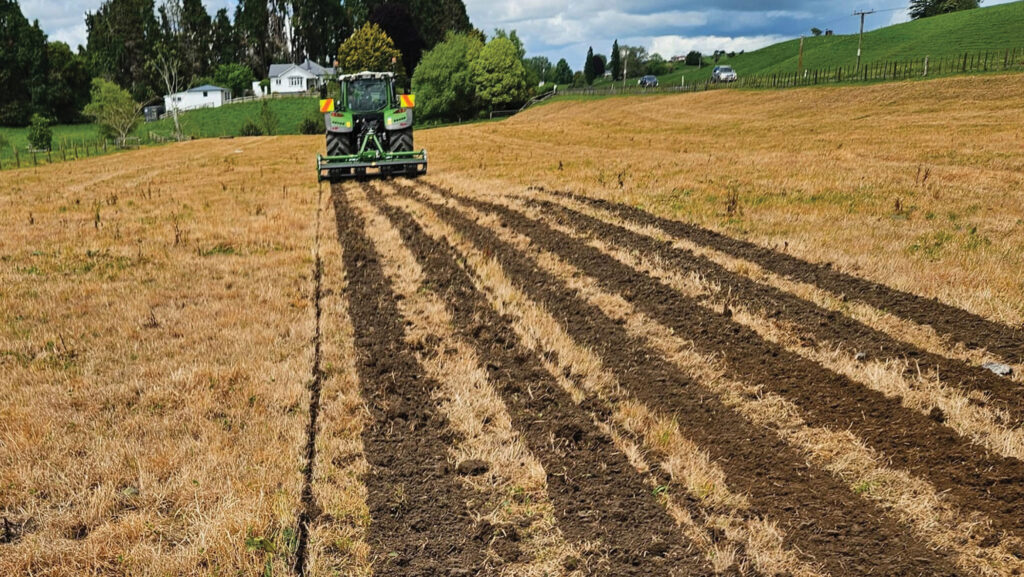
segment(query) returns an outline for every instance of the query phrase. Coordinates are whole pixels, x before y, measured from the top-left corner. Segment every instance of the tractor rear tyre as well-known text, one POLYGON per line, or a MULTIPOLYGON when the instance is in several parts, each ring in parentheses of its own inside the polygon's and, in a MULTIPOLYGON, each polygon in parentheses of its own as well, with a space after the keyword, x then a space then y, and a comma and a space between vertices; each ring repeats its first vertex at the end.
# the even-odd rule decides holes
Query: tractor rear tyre
POLYGON ((326 136, 326 140, 327 156, 343 156, 355 154, 354 145, 352 134, 348 134, 328 132, 326 136))
POLYGON ((411 127, 406 129, 393 131, 389 133, 388 152, 408 152, 413 150, 413 130, 411 127))

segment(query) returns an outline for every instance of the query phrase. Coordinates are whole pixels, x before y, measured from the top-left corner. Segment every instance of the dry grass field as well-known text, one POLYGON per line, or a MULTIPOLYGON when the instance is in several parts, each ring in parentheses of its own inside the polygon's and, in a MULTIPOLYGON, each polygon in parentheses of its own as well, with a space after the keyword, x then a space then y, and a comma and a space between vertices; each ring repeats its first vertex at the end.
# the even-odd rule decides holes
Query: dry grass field
POLYGON ((422 179, 315 185, 311 159, 322 138, 298 137, 199 141, 0 176, 0 575, 503 575, 1012 576, 1024 573, 1024 308, 1021 245, 1024 240, 1024 76, 993 77, 757 94, 736 92, 550 104, 503 122, 422 131, 416 138, 431 152, 431 173, 422 179), (1012 374, 996 375, 985 364, 1008 364, 1012 374))

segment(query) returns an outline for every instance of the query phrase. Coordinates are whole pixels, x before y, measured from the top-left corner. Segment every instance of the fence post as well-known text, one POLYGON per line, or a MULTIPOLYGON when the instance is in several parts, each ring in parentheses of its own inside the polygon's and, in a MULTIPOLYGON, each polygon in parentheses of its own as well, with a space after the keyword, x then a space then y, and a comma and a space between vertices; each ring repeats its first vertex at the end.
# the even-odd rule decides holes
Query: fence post
POLYGON ((16 163, 16 167, 20 169, 20 157, 18 151, 16 147, 13 148, 14 151, 16 163))

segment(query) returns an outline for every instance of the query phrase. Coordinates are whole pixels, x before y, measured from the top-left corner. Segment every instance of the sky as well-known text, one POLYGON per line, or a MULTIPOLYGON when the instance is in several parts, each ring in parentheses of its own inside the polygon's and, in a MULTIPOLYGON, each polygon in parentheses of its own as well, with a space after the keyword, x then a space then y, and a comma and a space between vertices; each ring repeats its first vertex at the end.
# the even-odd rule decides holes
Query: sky
MULTIPOLYGON (((879 10, 866 18, 866 31, 908 20, 906 10, 909 0, 721 0, 715 2, 688 0, 464 0, 473 25, 491 35, 496 28, 516 30, 530 56, 544 55, 554 62, 564 57, 574 69, 581 70, 588 47, 593 46, 595 53, 608 54, 614 40, 633 46, 641 46, 668 59, 696 49, 707 54, 719 49, 729 51, 751 50, 809 33, 811 28, 832 29, 837 34, 856 33, 859 27, 859 18, 853 16, 854 10, 879 10)), ((30 21, 37 19, 49 38, 66 42, 73 48, 86 43, 85 12, 97 10, 102 0, 21 0, 22 11, 30 21)), ((203 0, 211 15, 224 6, 233 15, 236 0, 203 0)), ((1015 0, 985 0, 983 6, 1006 3, 1015 0)))

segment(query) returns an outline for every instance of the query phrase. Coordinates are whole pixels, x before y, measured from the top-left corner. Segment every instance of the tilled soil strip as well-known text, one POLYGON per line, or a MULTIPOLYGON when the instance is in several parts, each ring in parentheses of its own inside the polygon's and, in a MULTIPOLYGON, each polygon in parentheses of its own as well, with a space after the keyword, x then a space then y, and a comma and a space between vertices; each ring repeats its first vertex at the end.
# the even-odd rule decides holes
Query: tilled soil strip
MULTIPOLYGON (((480 361, 473 346, 456 335, 442 295, 448 287, 427 281, 422 269, 391 222, 368 202, 363 192, 351 190, 350 202, 363 216, 368 234, 375 246, 385 273, 399 298, 398 305, 406 326, 406 337, 428 375, 442 385, 437 397, 450 425, 457 430, 462 442, 454 448, 459 462, 458 470, 466 475, 465 480, 491 496, 484 507, 485 519, 492 527, 484 526, 481 536, 486 539, 494 562, 501 565, 502 571, 518 575, 539 575, 557 572, 566 559, 577 558, 579 554, 564 538, 558 527, 547 493, 545 469, 516 432, 503 402, 489 381, 488 372, 480 361)), ((574 511, 569 522, 577 520, 574 511)))
POLYGON ((517 230, 531 237, 538 245, 565 259, 602 283, 606 290, 623 295, 643 312, 678 333, 690 335, 705 354, 721 355, 732 378, 763 383, 767 389, 795 403, 805 414, 809 425, 849 430, 873 448, 892 459, 894 465, 934 484, 940 490, 955 498, 961 509, 981 511, 992 521, 996 529, 1018 533, 1024 528, 1024 462, 985 453, 958 436, 953 430, 924 415, 903 408, 898 401, 864 387, 759 337, 755 332, 735 322, 726 314, 710 314, 693 300, 647 274, 639 272, 596 249, 506 207, 467 199, 468 204, 496 213, 517 230))
POLYGON ((836 270, 828 264, 811 263, 749 242, 736 239, 694 225, 655 216, 640 209, 572 193, 549 191, 563 196, 608 209, 641 223, 658 226, 669 232, 734 256, 752 261, 767 269, 783 276, 814 284, 837 294, 865 302, 878 309, 884 310, 921 324, 928 325, 973 349, 984 348, 1011 364, 1024 363, 1024 329, 1011 327, 949 305, 899 290, 836 270))
MULTIPOLYGON (((366 420, 356 372, 353 330, 347 296, 347 282, 342 266, 341 246, 333 231, 328 227, 327 242, 321 242, 319 248, 322 274, 321 351, 322 386, 315 464, 313 471, 312 485, 315 507, 310 523, 306 575, 371 575, 369 549, 364 539, 369 517, 366 502, 366 486, 361 482, 368 468, 362 442, 363 428, 366 420)), ((329 193, 323 197, 328 215, 323 222, 330 223, 334 215, 331 200, 329 193)))
POLYGON ((408 248, 413 251, 426 276, 424 289, 445 297, 458 340, 473 346, 479 359, 487 359, 488 378, 501 395, 514 427, 521 432, 522 439, 548 470, 548 497, 554 506, 560 529, 572 542, 596 542, 596 547, 581 564, 603 574, 626 575, 702 575, 709 571, 679 538, 675 525, 624 456, 544 370, 535 358, 522 348, 508 322, 497 316, 456 265, 450 252, 422 233, 409 216, 381 202, 379 197, 373 201, 401 231, 408 248))
MULTIPOLYGON (((558 314, 564 329, 581 344, 600 354, 623 387, 643 402, 680 414, 679 425, 684 435, 702 446, 722 468, 734 489, 747 494, 755 511, 782 522, 788 545, 809 554, 831 574, 956 575, 948 558, 931 550, 916 537, 882 518, 880 510, 858 499, 830 475, 808 466, 805 458, 770 431, 753 426, 687 378, 643 342, 627 334, 624 327, 570 292, 558 279, 542 271, 493 234, 448 206, 433 205, 437 212, 487 254, 492 255, 527 294, 558 314)), ((579 243, 562 240, 568 248, 579 243)))
POLYGON ((342 242, 344 266, 349 276, 349 296, 358 357, 357 368, 362 392, 372 416, 364 430, 363 439, 370 470, 365 479, 368 490, 367 503, 371 519, 367 537, 376 573, 383 575, 442 575, 477 574, 484 569, 486 544, 476 537, 479 528, 469 513, 478 496, 461 482, 448 461, 448 449, 453 440, 444 418, 436 408, 432 396, 438 383, 422 378, 424 372, 404 340, 404 328, 390 284, 384 278, 378 257, 363 230, 363 219, 350 208, 343 188, 335 185, 332 192, 339 238, 342 242))
MULTIPOLYGON (((621 297, 604 291, 596 280, 550 252, 537 249, 530 239, 512 230, 495 213, 483 213, 465 205, 456 203, 460 210, 526 254, 546 272, 553 275, 612 319, 625 327, 631 336, 643 339, 686 374, 720 398, 725 405, 737 411, 753 424, 769 428, 809 458, 809 463, 829 471, 854 491, 893 511, 901 522, 909 523, 917 534, 935 546, 955 553, 958 565, 972 574, 1004 574, 1014 567, 1024 571, 1024 566, 1014 553, 1019 550, 1020 540, 1005 540, 997 546, 1000 537, 987 528, 992 524, 976 512, 966 515, 946 503, 931 485, 902 471, 889 468, 875 452, 864 447, 860 440, 848 432, 808 426, 799 407, 774 393, 767 392, 757 383, 748 384, 723 378, 722 363, 698 353, 691 341, 676 335, 672 330, 652 320, 621 297)), ((531 209, 527 216, 540 219, 547 216, 531 209)))
POLYGON ((522 346, 534 352, 543 367, 627 457, 636 470, 647 477, 648 484, 664 505, 687 539, 700 550, 716 574, 729 573, 821 577, 822 573, 816 565, 803 560, 783 544, 784 537, 776 525, 752 512, 745 496, 731 493, 722 470, 710 461, 706 453, 682 435, 676 419, 655 413, 642 403, 625 395, 613 375, 602 368, 600 361, 591 351, 578 347, 554 318, 513 286, 498 265, 464 241, 457 232, 441 221, 424 205, 408 197, 388 197, 389 201, 412 214, 425 233, 448 251, 458 251, 465 256, 466 282, 475 284, 495 309, 502 311, 522 346), (660 470, 653 470, 648 457, 657 459, 660 470))
POLYGON ((778 320, 800 326, 810 342, 821 341, 840 343, 858 352, 864 361, 898 358, 906 359, 922 370, 938 372, 944 382, 968 392, 974 391, 972 404, 998 407, 1010 414, 1009 426, 1019 424, 1024 416, 1024 387, 1008 379, 999 377, 988 370, 924 350, 834 311, 829 310, 777 288, 759 283, 748 277, 729 270, 710 259, 666 242, 668 235, 660 239, 633 229, 630 222, 622 223, 609 222, 560 204, 534 200, 527 201, 548 212, 555 211, 563 214, 563 219, 583 231, 657 256, 664 264, 685 272, 699 274, 706 281, 719 284, 732 300, 743 303, 748 309, 757 310, 778 320))

